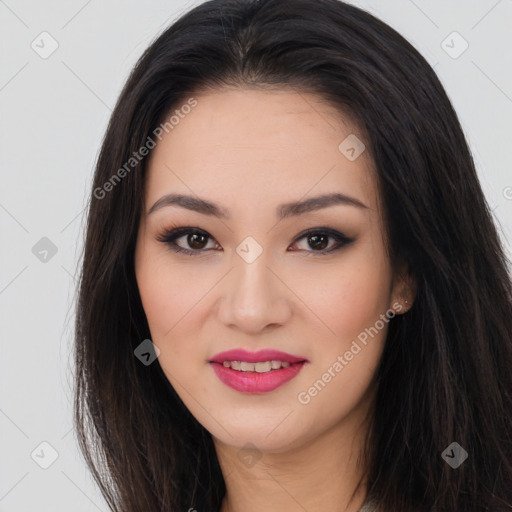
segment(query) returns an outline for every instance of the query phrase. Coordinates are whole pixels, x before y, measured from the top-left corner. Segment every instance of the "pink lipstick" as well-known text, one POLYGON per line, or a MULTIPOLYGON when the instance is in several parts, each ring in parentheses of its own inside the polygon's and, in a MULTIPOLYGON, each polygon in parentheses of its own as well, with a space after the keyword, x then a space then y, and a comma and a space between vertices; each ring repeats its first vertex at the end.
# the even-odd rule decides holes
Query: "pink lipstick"
POLYGON ((248 393, 264 393, 272 391, 290 380, 297 375, 307 361, 304 357, 296 356, 279 351, 267 349, 256 352, 251 352, 241 349, 237 349, 220 353, 214 356, 209 362, 217 377, 225 384, 235 390, 248 393))

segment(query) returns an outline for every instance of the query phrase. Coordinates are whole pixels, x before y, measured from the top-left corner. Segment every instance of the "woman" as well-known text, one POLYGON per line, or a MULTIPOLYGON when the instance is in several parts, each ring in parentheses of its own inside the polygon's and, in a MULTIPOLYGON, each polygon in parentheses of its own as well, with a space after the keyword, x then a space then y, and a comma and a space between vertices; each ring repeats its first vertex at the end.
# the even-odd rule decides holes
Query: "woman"
POLYGON ((336 0, 215 0, 201 4, 180 18, 149 47, 134 68, 113 112, 96 168, 90 205, 76 322, 76 423, 81 449, 107 501, 114 511, 205 511, 318 510, 379 512, 512 510, 512 378, 512 293, 506 258, 476 174, 474 164, 455 112, 434 72, 416 50, 395 31, 366 12, 336 0))

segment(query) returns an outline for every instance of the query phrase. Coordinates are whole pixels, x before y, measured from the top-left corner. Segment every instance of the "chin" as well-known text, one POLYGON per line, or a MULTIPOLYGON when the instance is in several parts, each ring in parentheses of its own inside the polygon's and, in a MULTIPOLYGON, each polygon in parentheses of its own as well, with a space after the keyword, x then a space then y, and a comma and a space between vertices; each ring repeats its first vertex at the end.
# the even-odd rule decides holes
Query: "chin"
POLYGON ((263 425, 253 421, 247 420, 242 426, 240 423, 236 424, 223 423, 226 430, 216 425, 215 429, 210 430, 214 439, 222 444, 230 446, 239 450, 245 450, 256 449, 262 452, 273 453, 281 453, 299 447, 307 441, 307 435, 303 431, 304 425, 300 426, 291 422, 286 428, 280 424, 287 414, 284 414, 278 421, 272 422, 271 426, 267 421, 263 425))

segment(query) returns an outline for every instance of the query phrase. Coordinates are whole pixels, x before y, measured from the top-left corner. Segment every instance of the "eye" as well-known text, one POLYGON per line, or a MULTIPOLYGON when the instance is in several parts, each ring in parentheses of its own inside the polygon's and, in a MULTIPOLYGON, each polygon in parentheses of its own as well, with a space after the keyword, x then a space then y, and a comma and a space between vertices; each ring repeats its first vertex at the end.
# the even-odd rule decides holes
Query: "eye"
MULTIPOLYGON (((183 253, 188 255, 197 256, 205 252, 209 240, 214 240, 207 232, 198 228, 186 227, 181 227, 166 230, 157 237, 157 241, 167 244, 171 250, 177 253, 183 253), (176 242, 181 239, 185 240, 181 243, 189 247, 184 247, 176 242)), ((307 244, 314 250, 298 249, 305 252, 309 256, 324 255, 335 251, 355 241, 355 239, 347 237, 343 234, 330 228, 325 227, 311 229, 301 234, 292 245, 296 245, 299 240, 306 239, 307 244), (328 249, 330 238, 335 242, 328 249)))
POLYGON ((350 244, 356 240, 354 238, 350 238, 339 232, 330 228, 323 227, 311 229, 299 236, 294 243, 295 246, 299 240, 306 239, 307 246, 308 246, 314 249, 313 251, 305 250, 308 256, 324 255, 338 250, 345 246, 350 244), (329 247, 329 239, 331 239, 335 242, 329 247))
POLYGON ((168 245, 175 252, 196 256, 202 253, 208 241, 211 237, 207 232, 197 228, 184 227, 174 229, 166 230, 157 237, 157 240, 168 245), (175 242, 181 238, 185 239, 184 244, 188 245, 191 249, 181 246, 175 242))

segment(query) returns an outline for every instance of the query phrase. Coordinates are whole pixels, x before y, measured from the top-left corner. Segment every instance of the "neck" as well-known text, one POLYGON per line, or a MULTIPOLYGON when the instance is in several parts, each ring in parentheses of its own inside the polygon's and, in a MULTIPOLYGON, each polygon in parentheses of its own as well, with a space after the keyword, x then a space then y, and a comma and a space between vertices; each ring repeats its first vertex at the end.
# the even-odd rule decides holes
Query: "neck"
POLYGON ((354 411, 356 417, 346 418, 321 435, 299 446, 276 453, 264 452, 257 455, 261 456, 253 466, 244 464, 244 458, 240 456, 240 448, 227 445, 214 438, 215 447, 226 485, 226 493, 220 512, 268 512, 285 510, 289 512, 324 512, 328 510, 334 512, 358 512, 364 503, 366 494, 365 468, 362 453, 365 437, 367 433, 366 422, 354 411))

